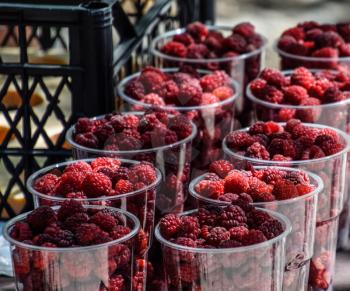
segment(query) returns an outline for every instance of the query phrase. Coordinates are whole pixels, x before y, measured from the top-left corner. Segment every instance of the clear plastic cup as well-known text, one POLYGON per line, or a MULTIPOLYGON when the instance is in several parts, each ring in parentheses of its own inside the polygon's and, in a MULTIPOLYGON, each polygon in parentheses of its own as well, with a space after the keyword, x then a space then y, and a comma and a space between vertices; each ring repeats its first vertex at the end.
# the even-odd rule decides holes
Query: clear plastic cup
MULTIPOLYGON (((282 290, 282 286, 283 270, 285 262, 285 246, 286 238, 292 229, 289 220, 284 216, 280 214, 266 209, 262 209, 281 222, 285 231, 278 236, 270 240, 257 244, 248 246, 233 248, 218 248, 214 249, 202 248, 191 248, 173 243, 162 236, 159 229, 159 224, 155 230, 155 236, 161 245, 163 257, 163 269, 165 276, 165 280, 166 290, 201 290, 205 291, 220 290, 241 290, 250 291, 262 290, 266 291, 271 290, 282 290)), ((198 210, 192 210, 181 215, 188 215, 198 210)))
MULTIPOLYGON (((80 145, 75 142, 73 138, 74 132, 74 125, 67 132, 66 138, 72 148, 73 158, 78 159, 101 157, 102 156, 136 160, 139 161, 147 161, 153 163, 155 167, 161 171, 162 179, 156 199, 156 210, 159 215, 171 212, 179 212, 183 211, 183 204, 187 197, 187 187, 190 177, 190 168, 192 149, 191 151, 192 142, 197 133, 197 127, 192 122, 192 132, 190 136, 173 144, 147 149, 124 151, 118 151, 98 149, 88 148, 80 145)), ((124 114, 132 114, 141 115, 142 113, 129 112, 124 114)), ((95 119, 100 119, 104 117, 95 117, 95 119)))
MULTIPOLYGON (((290 220, 292 226, 292 230, 286 241, 286 257, 285 268, 283 278, 283 290, 307 290, 309 267, 310 260, 313 255, 316 221, 316 215, 318 196, 323 189, 323 183, 320 177, 312 173, 305 171, 310 180, 310 183, 315 186, 315 190, 305 195, 296 198, 285 200, 266 202, 257 202, 253 203, 254 206, 275 211, 284 215, 290 220)), ((199 207, 207 205, 225 206, 231 203, 215 199, 209 198, 202 195, 195 191, 195 186, 202 180, 206 178, 205 174, 191 181, 189 188, 190 193, 197 201, 199 207)), ((273 167, 285 171, 299 171, 298 169, 279 167, 273 167)), ((258 166, 254 169, 260 169, 267 168, 258 166)))
MULTIPOLYGON (((134 215, 119 209, 109 208, 117 213, 124 221, 127 226, 131 228, 131 232, 117 240, 97 245, 89 246, 82 246, 63 248, 54 248, 31 245, 24 242, 20 242, 10 237, 10 233, 15 223, 24 219, 28 213, 23 214, 12 219, 4 226, 3 233, 5 239, 9 241, 11 251, 16 287, 17 290, 29 291, 69 290, 80 291, 107 290, 111 285, 112 280, 119 281, 122 290, 130 290, 133 271, 133 260, 135 240, 140 228, 138 219, 134 215)), ((100 209, 105 207, 88 205, 87 208, 100 209)))
MULTIPOLYGON (((223 70, 241 85, 242 93, 244 93, 245 85, 256 77, 265 64, 265 54, 268 42, 266 38, 260 35, 263 41, 262 45, 260 48, 247 53, 232 57, 225 57, 210 59, 197 59, 183 58, 167 55, 161 52, 161 48, 166 43, 172 40, 174 36, 185 32, 185 27, 164 33, 154 39, 151 45, 151 53, 154 58, 153 62, 156 66, 161 68, 168 67, 185 67, 209 70, 223 70)), ((238 114, 242 115, 243 122, 248 121, 244 119, 250 110, 250 105, 242 94, 237 105, 238 114)), ((209 31, 216 31, 220 32, 225 36, 232 34, 232 28, 221 26, 207 26, 209 31)))
MULTIPOLYGON (((145 111, 151 108, 159 108, 167 111, 173 114, 183 114, 189 117, 197 126, 198 133, 193 143, 192 160, 192 175, 197 176, 203 172, 211 162, 218 159, 222 156, 221 143, 224 137, 238 125, 235 122, 235 117, 237 100, 240 95, 240 88, 237 82, 233 80, 232 84, 235 94, 227 99, 214 104, 194 106, 156 106, 139 101, 125 94, 125 87, 128 82, 138 77, 141 73, 136 73, 124 79, 119 83, 118 90, 118 94, 127 105, 127 109, 131 110, 145 111)), ((167 69, 162 70, 168 73, 177 72, 179 68, 167 69)))
MULTIPOLYGON (((319 270, 322 278, 316 281, 324 283, 319 284, 314 281, 310 280, 311 277, 315 276, 315 268, 310 268, 309 287, 312 290, 319 290, 320 286, 329 286, 333 283, 334 269, 334 262, 336 250, 337 238, 337 228, 321 239, 317 234, 321 230, 324 225, 338 226, 339 217, 344 205, 344 195, 346 191, 346 182, 347 154, 350 148, 349 139, 347 134, 337 129, 323 125, 306 123, 305 125, 322 129, 328 128, 334 130, 341 138, 345 146, 343 150, 333 155, 311 160, 281 161, 260 160, 243 156, 229 148, 226 143, 226 138, 223 142, 223 149, 227 158, 238 168, 244 169, 250 164, 256 166, 281 166, 301 169, 315 173, 323 179, 324 185, 324 190, 319 194, 316 221, 316 235, 314 249, 315 254, 312 258, 310 263, 311 265, 317 261, 325 254, 329 254, 329 263, 321 264, 317 264, 317 270, 319 270)), ((245 128, 240 131, 246 131, 249 129, 245 128)), ((281 122, 280 125, 285 125, 281 122)))
POLYGON ((274 45, 274 49, 280 57, 280 68, 283 70, 287 70, 296 68, 302 66, 311 69, 328 69, 349 72, 350 68, 350 57, 321 58, 318 57, 304 56, 288 53, 278 48, 277 44, 277 40, 274 45))

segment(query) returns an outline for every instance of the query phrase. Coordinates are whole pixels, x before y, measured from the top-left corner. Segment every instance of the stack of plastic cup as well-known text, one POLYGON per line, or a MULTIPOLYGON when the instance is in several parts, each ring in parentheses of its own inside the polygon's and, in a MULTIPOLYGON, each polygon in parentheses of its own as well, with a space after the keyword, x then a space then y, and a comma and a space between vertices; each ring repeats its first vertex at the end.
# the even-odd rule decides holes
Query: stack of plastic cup
MULTIPOLYGON (((97 245, 70 247, 65 248, 36 246, 28 243, 17 241, 10 236, 10 232, 16 223, 24 220, 28 213, 20 215, 7 222, 4 228, 3 232, 5 239, 9 241, 10 245, 14 270, 15 281, 17 290, 55 290, 59 291, 68 290, 84 290, 88 291, 97 290, 108 290, 110 280, 119 280, 121 287, 126 288, 122 290, 130 290, 133 273, 133 260, 135 240, 140 228, 139 220, 133 215, 125 211, 113 208, 108 208, 112 211, 118 214, 120 218, 124 220, 125 225, 131 229, 130 233, 116 240, 97 245)), ((91 209, 104 209, 107 207, 91 206, 85 206, 91 209)))
MULTIPOLYGON (((309 270, 309 263, 313 254, 316 222, 316 214, 318 197, 323 189, 323 184, 322 179, 318 176, 309 172, 305 172, 310 180, 310 184, 316 187, 313 191, 300 197, 284 200, 277 200, 269 202, 255 202, 253 205, 261 208, 273 210, 286 216, 290 221, 292 226, 292 230, 286 241, 286 260, 283 278, 283 290, 307 290, 309 270)), ((190 193, 197 201, 199 207, 207 205, 223 206, 231 203, 215 199, 205 197, 196 191, 195 186, 202 180, 206 178, 206 173, 191 182, 189 187, 190 193)), ((300 171, 296 169, 279 167, 273 168, 285 171, 300 171)), ((255 167, 256 171, 268 167, 255 167)))
MULTIPOLYGON (((314 254, 311 260, 310 265, 309 287, 313 290, 328 290, 333 281, 336 250, 337 244, 339 216, 344 206, 344 194, 346 190, 346 182, 347 154, 350 148, 349 139, 347 134, 337 129, 323 125, 313 124, 305 124, 305 125, 321 129, 330 129, 335 131, 339 136, 344 144, 344 149, 335 154, 321 158, 309 160, 283 161, 262 160, 246 157, 230 149, 227 145, 225 139, 223 142, 223 149, 227 158, 239 168, 244 169, 250 164, 256 166, 280 166, 296 168, 306 170, 315 173, 323 179, 324 185, 324 189, 319 195, 318 200, 316 230, 316 236, 314 247, 314 254)), ((243 132, 249 129, 242 129, 243 132)))
MULTIPOLYGON (((201 290, 205 291, 216 290, 262 290, 266 291, 271 290, 281 290, 285 257, 285 243, 287 235, 290 233, 291 228, 289 220, 282 215, 271 211, 267 211, 270 215, 281 222, 284 230, 282 234, 270 240, 254 245, 232 248, 216 248, 212 249, 204 248, 191 248, 177 244, 163 237, 161 233, 158 224, 155 231, 155 235, 161 246, 163 257, 163 267, 165 275, 166 290, 201 290)), ((187 215, 195 212, 198 210, 193 210, 180 215, 187 215)))
MULTIPOLYGON (((207 105, 189 106, 156 106, 139 101, 125 94, 125 88, 126 84, 140 75, 140 73, 137 73, 126 78, 121 81, 118 87, 118 91, 119 95, 127 104, 128 109, 132 110, 145 111, 151 108, 159 108, 174 114, 183 114, 189 117, 197 125, 198 133, 193 143, 192 160, 193 158, 192 169, 193 175, 196 176, 202 173, 211 162, 218 159, 222 156, 221 144, 223 139, 235 126, 234 122, 238 97, 240 96, 240 88, 237 82, 232 81, 232 87, 235 93, 231 97, 217 103, 207 105)), ((165 69, 162 71, 169 73, 176 72, 179 70, 175 68, 173 69, 165 69)))

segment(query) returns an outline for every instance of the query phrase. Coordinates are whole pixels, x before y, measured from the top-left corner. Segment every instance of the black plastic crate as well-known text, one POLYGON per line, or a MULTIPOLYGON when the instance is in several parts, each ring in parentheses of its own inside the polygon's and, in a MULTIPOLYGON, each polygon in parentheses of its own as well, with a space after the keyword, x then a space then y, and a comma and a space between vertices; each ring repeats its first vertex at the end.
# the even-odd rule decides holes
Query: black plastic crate
POLYGON ((127 1, 107 0, 103 1, 63 0, 30 1, 0 1, 0 126, 8 128, 0 132, 0 219, 5 219, 32 208, 32 198, 25 189, 25 181, 30 174, 40 167, 67 159, 71 152, 65 148, 65 134, 70 125, 80 116, 93 116, 112 111, 117 107, 116 92, 116 85, 122 77, 135 71, 148 62, 148 48, 151 40, 157 34, 183 25, 194 20, 213 21, 213 0, 173 1, 165 0, 151 1, 127 1), (25 198, 12 199, 23 194, 25 198))

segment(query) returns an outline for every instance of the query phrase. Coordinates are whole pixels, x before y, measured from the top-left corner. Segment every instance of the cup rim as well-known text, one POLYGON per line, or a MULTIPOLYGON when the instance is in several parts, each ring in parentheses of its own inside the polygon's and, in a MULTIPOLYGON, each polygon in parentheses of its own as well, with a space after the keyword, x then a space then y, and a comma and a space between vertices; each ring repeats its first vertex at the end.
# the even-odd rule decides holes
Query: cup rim
MULTIPOLYGON (((242 60, 249 58, 258 54, 265 50, 268 44, 267 38, 261 34, 258 34, 262 39, 263 42, 261 46, 253 51, 248 53, 246 53, 232 57, 217 58, 205 59, 198 59, 182 58, 168 55, 163 53, 157 48, 157 44, 160 40, 180 34, 186 31, 186 28, 177 28, 179 29, 172 30, 160 35, 153 39, 151 43, 151 54, 158 57, 169 60, 178 62, 193 63, 202 64, 210 62, 224 62, 242 60)), ((227 26, 213 25, 206 25, 209 31, 214 31, 218 30, 227 31, 232 31, 232 28, 227 26)))
MULTIPOLYGON (((66 247, 68 248, 58 247, 54 248, 31 245, 18 241, 12 238, 9 234, 10 229, 17 222, 23 220, 26 216, 33 211, 26 212, 13 218, 6 223, 3 228, 3 235, 6 240, 11 244, 24 248, 33 250, 53 252, 69 252, 76 251, 80 252, 98 249, 115 245, 116 244, 125 242, 137 235, 140 229, 140 223, 136 216, 131 213, 121 209, 112 207, 93 205, 83 205, 87 208, 98 209, 110 209, 117 212, 122 214, 128 218, 133 222, 134 226, 131 232, 124 236, 116 240, 100 244, 88 246, 66 247)), ((55 210, 59 208, 59 206, 50 207, 55 210)))
MULTIPOLYGON (((274 103, 266 101, 256 97, 252 92, 250 87, 251 87, 252 80, 247 86, 246 89, 246 94, 247 98, 251 100, 254 103, 256 103, 263 106, 275 109, 296 109, 294 110, 302 109, 329 108, 336 107, 349 104, 350 102, 350 98, 340 101, 329 103, 317 105, 300 105, 282 104, 274 103)), ((310 69, 311 72, 318 72, 325 71, 336 72, 335 70, 319 69, 310 69)), ((285 76, 292 75, 290 74, 294 71, 292 70, 285 70, 280 72, 285 76)))
MULTIPOLYGON (((37 191, 33 187, 35 180, 44 174, 48 173, 52 170, 58 168, 73 164, 80 161, 84 162, 89 163, 95 160, 97 158, 90 158, 88 159, 81 159, 59 163, 54 164, 43 168, 35 172, 28 177, 26 184, 27 189, 33 196, 33 197, 37 196, 46 200, 60 202, 67 200, 72 200, 68 198, 57 196, 51 196, 37 191)), ((131 197, 152 189, 156 188, 160 183, 162 179, 162 175, 159 169, 155 167, 157 177, 155 181, 149 185, 144 188, 133 191, 127 193, 110 196, 104 196, 92 198, 71 198, 74 200, 84 202, 91 202, 111 200, 118 200, 124 198, 131 197)), ((123 163, 127 163, 133 165, 140 164, 141 162, 133 160, 125 159, 119 159, 123 165, 123 163)))
POLYGON ((277 38, 273 43, 273 49, 275 52, 281 56, 289 58, 291 58, 303 61, 323 62, 336 61, 350 61, 350 56, 344 57, 339 57, 341 56, 335 57, 319 57, 305 56, 301 56, 299 55, 286 52, 279 48, 278 47, 278 43, 280 39, 281 38, 277 38))
MULTIPOLYGON (((198 248, 189 247, 181 245, 171 242, 165 238, 161 235, 159 227, 159 222, 155 228, 155 237, 160 243, 165 245, 173 249, 176 249, 181 251, 185 251, 197 253, 208 253, 212 254, 229 253, 236 253, 253 250, 273 245, 275 242, 280 241, 286 238, 291 232, 292 228, 290 220, 284 215, 277 212, 262 208, 255 208, 266 212, 273 217, 283 224, 284 230, 281 234, 269 240, 260 243, 247 246, 236 247, 232 248, 222 248, 218 249, 198 248)), ((198 209, 194 209, 178 214, 178 216, 182 216, 187 215, 194 213, 198 211, 198 209)))
MULTIPOLYGON (((317 195, 324 189, 324 184, 321 178, 317 175, 311 172, 306 170, 302 170, 294 168, 282 167, 274 167, 272 168, 276 169, 285 171, 296 172, 300 171, 304 172, 313 180, 317 183, 316 188, 312 191, 308 193, 294 198, 282 200, 277 200, 266 202, 256 202, 250 203, 257 207, 261 206, 276 205, 285 205, 292 204, 301 200, 304 200, 317 195)), ((205 173, 197 177, 191 181, 189 187, 189 191, 190 195, 196 199, 213 204, 220 205, 230 205, 230 202, 223 201, 215 199, 209 198, 199 194, 195 189, 196 185, 205 178, 208 173, 205 173)), ((271 168, 270 166, 254 166, 254 168, 259 170, 262 169, 271 168)))
MULTIPOLYGON (((135 99, 129 96, 124 93, 124 89, 127 83, 131 80, 140 76, 141 72, 140 72, 130 75, 125 78, 119 83, 117 88, 118 94, 123 100, 129 104, 137 105, 141 106, 145 108, 159 108, 165 110, 189 111, 196 110, 203 110, 217 107, 218 106, 222 106, 232 102, 236 101, 241 93, 241 87, 238 82, 230 77, 234 91, 234 94, 230 97, 224 100, 214 103, 206 105, 188 106, 182 106, 160 105, 154 105, 145 103, 135 99)), ((161 72, 171 73, 179 71, 179 68, 160 68, 161 72)), ((202 73, 211 73, 210 71, 204 70, 197 70, 197 72, 202 73)))
MULTIPOLYGON (((75 129, 75 123, 67 130, 66 137, 67 142, 75 149, 76 149, 100 156, 107 155, 123 155, 132 154, 153 153, 159 151, 166 150, 180 146, 188 142, 193 140, 197 134, 197 127, 190 119, 190 123, 192 127, 192 131, 190 135, 184 139, 172 144, 152 148, 135 150, 111 150, 99 149, 89 148, 81 145, 75 142, 73 138, 73 134, 75 129)), ((121 112, 122 115, 131 115, 129 114, 138 115, 143 115, 145 112, 139 112, 131 111, 129 112, 121 112)), ((105 115, 96 116, 89 119, 96 120, 101 119, 105 117, 105 115)))
MULTIPOLYGON (((247 157, 242 155, 238 154, 230 149, 227 145, 227 134, 222 142, 222 148, 225 154, 231 157, 236 158, 240 160, 245 160, 254 164, 263 164, 267 166, 271 166, 274 165, 279 166, 282 164, 287 166, 296 165, 301 165, 305 164, 316 163, 326 161, 342 155, 350 151, 350 137, 344 132, 338 129, 333 127, 320 124, 306 123, 302 122, 303 125, 315 128, 324 129, 329 129, 334 130, 337 134, 341 136, 345 143, 345 147, 340 151, 334 154, 320 158, 314 159, 303 160, 283 161, 279 161, 265 160, 247 157)), ((249 130, 249 126, 248 127, 233 131, 235 132, 246 132, 249 130)), ((283 126, 287 123, 283 122, 275 122, 281 126, 283 126)))

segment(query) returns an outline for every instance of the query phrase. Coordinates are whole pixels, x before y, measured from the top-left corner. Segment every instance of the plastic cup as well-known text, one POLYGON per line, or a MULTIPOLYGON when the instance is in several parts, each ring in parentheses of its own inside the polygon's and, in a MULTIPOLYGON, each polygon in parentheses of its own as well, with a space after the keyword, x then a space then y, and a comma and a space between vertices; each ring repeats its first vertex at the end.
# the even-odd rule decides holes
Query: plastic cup
MULTIPOLYGON (((183 211, 183 204, 187 197, 187 187, 190 178, 191 150, 192 142, 197 133, 196 127, 192 122, 192 134, 186 138, 173 144, 147 149, 124 151, 118 151, 88 148, 78 144, 73 140, 74 130, 74 125, 67 132, 66 138, 72 148, 73 158, 77 159, 88 158, 94 158, 102 156, 136 160, 139 161, 147 161, 153 163, 155 167, 161 171, 162 179, 156 199, 156 210, 159 215, 171 212, 179 212, 183 211)), ((133 113, 132 114, 140 115, 143 113, 133 113)), ((100 119, 104 117, 95 117, 95 119, 100 119)))
MULTIPOLYGON (((86 291, 101 290, 108 290, 110 279, 117 279, 124 282, 121 290, 130 290, 131 281, 133 272, 133 259, 135 239, 139 231, 140 227, 138 219, 130 213, 119 209, 109 208, 119 214, 127 226, 131 228, 131 232, 119 239, 99 245, 62 248, 54 248, 37 246, 18 241, 10 237, 10 232, 16 222, 23 220, 28 213, 23 214, 12 219, 4 226, 3 233, 5 239, 9 241, 11 252, 16 286, 16 290, 20 290, 27 291, 32 290, 39 291, 58 290, 86 291)), ((87 208, 100 209, 105 207, 88 205, 87 208)))
MULTIPOLYGON (((305 195, 296 198, 285 200, 266 202, 257 202, 253 203, 254 206, 275 211, 284 215, 290 220, 292 226, 292 230, 286 241, 286 258, 283 279, 283 290, 307 290, 309 267, 310 260, 313 254, 316 220, 316 215, 318 196, 323 189, 323 184, 322 179, 318 176, 309 172, 306 172, 311 184, 315 186, 315 190, 305 195)), ((189 188, 190 193, 197 201, 199 207, 207 205, 225 206, 231 203, 209 198, 202 195, 195 191, 195 187, 201 180, 205 179, 205 174, 191 181, 189 188)), ((273 167, 285 171, 298 171, 297 169, 280 167, 273 167)), ((256 169, 267 168, 258 166, 256 169)))
MULTIPOLYGON (((324 228, 324 225, 330 225, 333 227, 338 227, 339 216, 344 206, 344 196, 346 189, 347 154, 350 148, 348 135, 337 129, 323 125, 306 123, 305 125, 322 129, 328 128, 334 130, 341 138, 345 146, 343 150, 333 155, 318 159, 308 160, 285 161, 281 162, 279 161, 261 160, 243 156, 229 148, 226 143, 226 138, 223 142, 223 149, 227 159, 234 163, 236 167, 244 169, 250 164, 256 166, 281 166, 301 169, 315 173, 323 179, 324 189, 319 195, 316 218, 316 235, 314 247, 314 255, 311 260, 311 265, 321 260, 320 258, 327 255, 327 263, 323 262, 316 264, 317 268, 310 268, 309 285, 310 290, 325 290, 333 283, 334 267, 337 239, 336 229, 332 231, 329 235, 325 234, 322 238, 317 234, 324 228), (320 276, 320 280, 310 280, 314 276, 320 276), (321 285, 327 288, 320 287, 321 285)), ((247 128, 241 131, 247 131, 247 128)), ((281 122, 280 125, 285 125, 281 122)))
MULTIPOLYGON (((191 248, 173 243, 162 236, 158 224, 155 230, 155 236, 161 245, 163 257, 163 269, 165 276, 165 290, 201 290, 205 291, 218 290, 275 290, 282 290, 282 283, 284 263, 286 237, 291 232, 291 226, 289 220, 283 215, 264 209, 272 216, 280 221, 284 228, 284 232, 278 236, 270 240, 257 244, 248 246, 233 248, 210 249, 204 248, 191 248)), ((198 210, 193 210, 180 215, 187 215, 195 212, 198 210)))
POLYGON ((287 70, 296 68, 301 66, 312 69, 327 69, 344 71, 349 72, 350 66, 350 57, 321 58, 317 57, 306 56, 302 56, 285 52, 277 47, 277 40, 274 45, 274 49, 280 57, 280 68, 283 70, 287 70))
MULTIPOLYGON (((260 35, 263 41, 262 45, 260 48, 247 53, 236 56, 210 59, 197 59, 183 58, 167 55, 161 52, 161 47, 168 42, 171 41, 174 36, 185 32, 185 28, 181 28, 162 34, 154 39, 151 45, 151 53, 154 58, 153 62, 158 67, 185 67, 209 70, 223 70, 241 85, 242 93, 244 93, 245 85, 256 77, 264 66, 265 62, 265 54, 268 42, 266 38, 260 35)), ((242 122, 247 122, 246 117, 250 110, 250 105, 242 95, 237 105, 238 113, 243 115, 242 118, 242 122)), ((232 28, 221 26, 207 26, 210 31, 216 31, 220 32, 225 36, 232 34, 232 28)))
MULTIPOLYGON (((193 143, 192 160, 193 158, 192 169, 192 174, 196 176, 202 173, 212 161, 219 159, 222 156, 221 143, 224 137, 236 126, 234 120, 237 101, 240 94, 240 87, 236 81, 232 81, 232 87, 236 93, 233 96, 225 100, 213 104, 198 106, 156 106, 139 101, 128 96, 124 93, 126 84, 130 81, 138 77, 141 73, 136 73, 124 79, 119 83, 118 90, 118 94, 126 104, 129 110, 145 111, 151 108, 159 108, 167 111, 173 114, 183 114, 189 117, 197 125, 198 133, 193 143)), ((178 71, 178 68, 168 69, 163 69, 163 71, 169 73, 178 71)))

